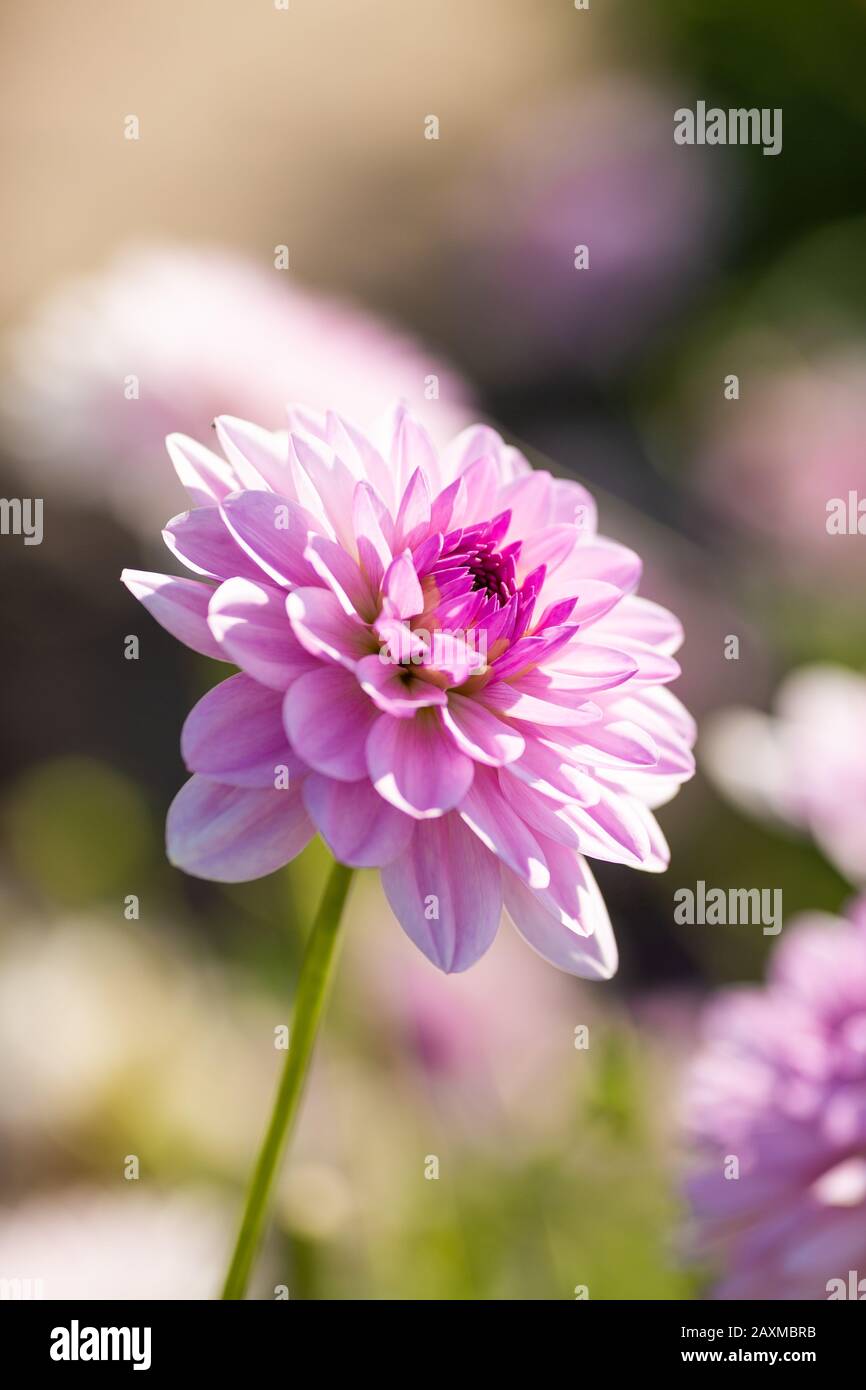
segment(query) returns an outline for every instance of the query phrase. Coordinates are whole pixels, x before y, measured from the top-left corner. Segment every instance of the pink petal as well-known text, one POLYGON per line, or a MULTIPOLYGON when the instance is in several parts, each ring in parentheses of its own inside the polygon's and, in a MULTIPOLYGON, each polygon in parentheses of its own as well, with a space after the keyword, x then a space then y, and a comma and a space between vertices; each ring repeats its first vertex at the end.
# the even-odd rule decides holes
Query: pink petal
POLYGON ((383 800, 367 780, 354 782, 350 785, 315 773, 305 779, 303 791, 304 800, 309 814, 338 861, 357 867, 381 867, 391 862, 406 849, 411 839, 414 821, 383 800))
POLYGON ((382 884, 390 905, 408 936, 434 965, 447 973, 464 971, 476 962, 491 945, 498 928, 501 909, 501 888, 497 861, 454 813, 437 820, 416 822, 410 848, 382 871, 382 884))
POLYGON ((475 459, 461 474, 466 488, 466 500, 463 524, 489 520, 494 515, 499 487, 499 474, 494 460, 489 456, 475 459))
POLYGON ((621 685, 635 675, 639 664, 630 654, 604 646, 593 645, 577 638, 555 652, 544 664, 542 670, 520 678, 514 683, 517 687, 544 698, 559 702, 567 700, 568 692, 599 692, 621 685))
POLYGON ((592 496, 582 485, 571 479, 552 478, 552 513, 550 518, 552 522, 566 522, 577 527, 579 531, 588 536, 592 535, 596 530, 597 516, 596 504, 592 496))
POLYGON ((282 695, 259 685, 243 673, 231 677, 205 694, 188 715, 181 734, 181 754, 189 771, 231 786, 281 788, 277 779, 278 771, 287 770, 289 781, 305 768, 288 744, 282 720, 282 695))
POLYGON ((459 803, 472 783, 474 765, 471 759, 460 753, 444 729, 435 711, 421 710, 411 719, 396 719, 388 715, 381 715, 371 729, 367 741, 367 764, 370 777, 378 792, 400 810, 419 819, 440 817, 459 803))
POLYGON ((661 687, 657 689, 642 689, 634 693, 634 700, 641 710, 640 717, 635 716, 635 721, 646 727, 662 742, 665 729, 670 737, 675 737, 691 747, 697 738, 697 726, 695 720, 679 699, 667 688, 661 687))
POLYGON ((411 553, 407 550, 395 557, 384 576, 384 592, 388 602, 386 609, 388 616, 403 619, 414 617, 424 610, 424 600, 413 562, 411 553))
MULTIPOLYGON (((507 772, 525 785, 536 789, 544 796, 561 803, 574 801, 582 805, 593 805, 599 798, 601 789, 595 776, 576 764, 566 748, 544 738, 529 734, 524 753, 518 761, 508 765, 507 772)), ((519 797, 519 789, 514 788, 514 795, 519 797)))
POLYGON ((287 595, 286 610, 296 637, 303 648, 313 656, 354 669, 358 661, 378 649, 378 643, 368 627, 357 618, 346 614, 335 594, 328 588, 300 588, 287 595))
POLYGON ((526 747, 523 735, 475 699, 450 691, 447 700, 447 707, 442 713, 443 725, 451 735, 460 751, 476 761, 493 767, 513 762, 521 757, 526 747))
POLYGON ((634 801, 654 810, 669 803, 679 792, 683 778, 678 776, 665 777, 657 775, 655 769, 642 772, 612 772, 606 769, 596 771, 596 776, 601 785, 610 787, 614 790, 629 795, 634 801))
POLYGON ((659 747, 651 735, 635 723, 623 719, 585 725, 569 744, 569 751, 576 760, 599 766, 620 767, 624 764, 634 770, 658 767, 660 755, 659 747))
POLYGON ((235 468, 244 488, 261 489, 263 485, 286 497, 292 497, 291 477, 288 465, 288 446, 285 434, 276 434, 250 422, 223 414, 214 421, 218 439, 224 452, 235 468))
POLYGON ((290 426, 288 444, 288 464, 292 482, 292 493, 304 510, 314 517, 316 524, 312 529, 333 539, 335 535, 335 530, 317 488, 298 458, 298 440, 307 439, 310 447, 322 450, 329 458, 333 458, 333 451, 323 444, 321 434, 314 434, 297 428, 293 420, 297 412, 290 407, 289 412, 290 426))
MULTIPOLYGON (((589 808, 572 805, 563 808, 561 816, 577 830, 579 851, 589 857, 622 864, 649 872, 662 872, 668 867, 668 861, 663 837, 650 835, 650 827, 656 825, 649 811, 633 798, 604 789, 598 802, 589 808)), ((531 819, 527 808, 526 819, 531 819)))
POLYGON ((161 626, 192 650, 218 660, 226 660, 225 654, 210 631, 207 620, 208 606, 214 591, 209 585, 193 580, 155 573, 127 569, 122 572, 121 580, 135 597, 141 602, 161 626))
POLYGON ((291 743, 298 755, 315 770, 343 782, 357 782, 367 775, 365 743, 368 734, 380 716, 351 673, 340 666, 322 665, 317 669, 299 677, 286 694, 283 709, 284 724, 291 743))
POLYGON ((675 659, 666 655, 651 647, 628 639, 622 639, 622 649, 636 661, 637 668, 632 679, 632 684, 654 686, 672 682, 681 676, 681 667, 675 659))
POLYGON ((540 470, 535 470, 529 474, 518 478, 500 490, 497 505, 498 510, 509 509, 512 513, 512 521, 506 537, 508 541, 521 540, 546 527, 551 519, 552 479, 550 474, 540 470))
POLYGON ((476 694, 475 699, 492 711, 508 718, 535 723, 542 727, 572 727, 583 726, 600 718, 600 710, 589 701, 578 701, 573 707, 539 697, 516 688, 508 682, 492 683, 476 694))
POLYGON ((283 691, 300 675, 314 668, 316 661, 298 642, 286 611, 286 592, 245 578, 231 578, 220 586, 211 597, 208 615, 209 626, 224 658, 232 661, 256 681, 274 690, 283 691))
POLYGON ((419 708, 446 705, 447 699, 445 692, 438 687, 407 672, 407 668, 390 661, 383 662, 380 655, 371 655, 360 661, 355 668, 355 674, 363 689, 379 709, 398 718, 411 718, 419 708))
MULTIPOLYGON (((543 836, 572 849, 581 849, 581 840, 577 828, 566 814, 568 803, 556 797, 549 796, 540 787, 527 785, 513 775, 514 768, 499 770, 499 782, 504 799, 511 804, 524 821, 532 827, 537 836, 543 836)), ((600 799, 604 787, 597 787, 596 798, 600 799)))
POLYGON ((353 500, 353 528, 361 566, 371 587, 376 591, 380 588, 384 574, 392 558, 392 550, 385 533, 385 517, 383 504, 368 483, 361 482, 356 485, 353 500))
POLYGON ((390 662, 396 665, 410 663, 417 666, 425 663, 428 652, 427 639, 413 631, 409 623, 395 618, 380 616, 373 625, 376 635, 383 646, 380 650, 380 656, 384 647, 390 662))
POLYGON ((166 438, 166 447, 178 477, 196 507, 213 506, 238 488, 239 482, 231 466, 223 459, 193 439, 175 432, 166 438))
POLYGON ((653 817, 646 807, 629 795, 623 795, 602 783, 597 783, 597 797, 591 804, 565 803, 543 794, 535 787, 524 786, 519 790, 511 769, 503 769, 499 775, 501 788, 505 797, 532 828, 542 844, 548 839, 593 858, 626 865, 649 872, 661 872, 667 867, 669 856, 664 838, 653 817))
POLYGON ((297 402, 290 402, 286 406, 286 415, 289 434, 300 433, 308 433, 316 437, 323 437, 326 427, 326 412, 318 411, 297 402))
POLYGON ((592 580, 610 584, 625 592, 629 592, 636 588, 641 576, 642 564, 638 555, 626 547, 613 542, 597 538, 577 545, 544 586, 544 600, 549 603, 561 598, 580 594, 581 581, 592 580))
POLYGON ((261 578, 261 571, 240 547, 226 527, 217 506, 208 506, 194 509, 174 517, 163 530, 162 534, 167 546, 180 561, 196 573, 214 578, 228 578, 234 575, 242 575, 252 578, 261 578))
POLYGON ((430 485, 424 471, 418 467, 411 477, 402 496, 395 524, 395 549, 414 544, 417 538, 426 534, 431 520, 431 500, 430 485))
MULTIPOLYGON (((352 545, 354 537, 352 521, 353 496, 357 478, 329 445, 305 435, 293 434, 290 438, 290 466, 295 479, 305 476, 318 497, 318 506, 313 509, 316 516, 323 512, 337 541, 346 550, 352 545)), ((298 496, 303 499, 300 490, 298 496)))
POLYGON ((648 803, 630 796, 627 799, 631 813, 641 820, 646 831, 649 843, 649 853, 640 866, 646 871, 663 872, 669 867, 671 855, 666 838, 648 803))
MULTIPOLYGON (((597 745, 598 739, 609 738, 611 728, 622 729, 623 723, 640 742, 647 755, 654 750, 657 757, 652 765, 654 773, 660 776, 672 775, 683 779, 693 776, 696 761, 690 747, 694 739, 694 731, 681 732, 671 715, 663 711, 656 703, 656 696, 667 693, 661 688, 651 691, 638 690, 633 697, 624 697, 610 704, 605 712, 606 724, 588 736, 588 740, 597 745)), ((627 753, 626 745, 620 745, 619 752, 627 753)), ((606 743, 607 751, 614 752, 613 745, 606 743)), ((639 758, 635 745, 635 762, 639 758)), ((600 766, 600 760, 596 757, 594 763, 600 766)))
POLYGON ((466 485, 462 477, 459 477, 442 490, 433 501, 431 511, 430 528, 432 532, 445 533, 454 528, 459 527, 464 519, 467 499, 466 485))
POLYGON ((616 972, 618 961, 616 943, 603 899, 588 866, 578 855, 555 846, 544 846, 553 875, 550 888, 535 893, 507 868, 502 869, 503 888, 506 909, 519 934, 543 957, 562 970, 581 977, 596 980, 609 980, 616 972))
POLYGON ((559 651, 573 641, 578 628, 570 624, 565 626, 551 627, 542 635, 523 637, 516 642, 491 664, 491 672, 495 680, 507 679, 510 683, 517 684, 517 679, 531 674, 539 664, 546 668, 548 662, 553 664, 559 651))
MULTIPOLYGON (((597 580, 583 580, 575 584, 576 594, 572 599, 573 604, 566 617, 560 617, 558 621, 568 621, 584 628, 596 623, 618 605, 626 601, 630 596, 624 596, 622 590, 612 584, 597 580)), ((541 631, 550 621, 548 613, 566 600, 560 598, 554 603, 548 603, 548 585, 546 581, 541 590, 540 598, 547 606, 534 630, 541 631)), ((594 640, 603 640, 600 627, 593 634, 594 640)), ((617 643, 609 633, 611 646, 617 648, 617 643)))
POLYGON ((675 615, 660 605, 640 596, 630 594, 625 597, 616 610, 599 625, 599 632, 616 647, 618 637, 644 643, 669 656, 673 656, 682 644, 683 638, 682 625, 675 615))
MULTIPOLYGON (((466 427, 451 441, 442 453, 441 462, 445 481, 455 478, 464 472, 475 461, 483 456, 498 457, 504 448, 502 437, 490 426, 480 424, 466 427)), ((502 482, 512 481, 510 477, 502 482)), ((529 472, 528 464, 525 472, 529 472)))
POLYGON ((391 508, 395 499, 395 481, 390 468, 372 442, 349 421, 329 410, 326 416, 326 439, 339 457, 345 460, 353 475, 371 486, 372 490, 383 502, 384 509, 391 508))
POLYGON ((295 857, 313 836, 314 829, 304 809, 299 787, 284 790, 240 788, 222 785, 195 775, 179 790, 169 809, 166 830, 168 859, 177 867, 192 875, 220 882, 241 882, 261 877, 278 869, 295 857))
POLYGON ((233 494, 222 501, 221 510, 226 526, 243 550, 271 581, 282 587, 315 583, 316 579, 305 556, 308 536, 317 530, 315 519, 296 503, 269 492, 250 490, 233 494))
POLYGON ((550 879, 543 851, 531 830, 502 795, 496 773, 486 768, 476 768, 472 785, 460 804, 459 815, 487 848, 532 888, 545 888, 550 879))
MULTIPOLYGON (((424 639, 424 666, 446 678, 449 685, 460 686, 484 666, 484 657, 479 645, 472 640, 467 641, 455 631, 436 628, 424 639)), ((413 633, 413 637, 420 636, 420 628, 413 633)), ((473 637, 471 631, 467 636, 473 637)))
POLYGON ((356 560, 340 545, 326 537, 314 535, 310 537, 304 552, 304 557, 316 575, 335 595, 344 611, 351 616, 358 615, 371 622, 377 611, 377 599, 369 583, 356 560))
POLYGON ((557 524, 545 528, 523 540, 517 565, 517 577, 521 581, 543 564, 548 576, 557 572, 575 549, 579 538, 578 533, 573 526, 557 524))
POLYGON ((414 417, 403 403, 396 406, 383 423, 382 433, 385 456, 390 459, 391 470, 397 480, 397 496, 401 498, 413 474, 419 469, 423 470, 433 491, 439 491, 439 468, 436 451, 426 431, 414 417))

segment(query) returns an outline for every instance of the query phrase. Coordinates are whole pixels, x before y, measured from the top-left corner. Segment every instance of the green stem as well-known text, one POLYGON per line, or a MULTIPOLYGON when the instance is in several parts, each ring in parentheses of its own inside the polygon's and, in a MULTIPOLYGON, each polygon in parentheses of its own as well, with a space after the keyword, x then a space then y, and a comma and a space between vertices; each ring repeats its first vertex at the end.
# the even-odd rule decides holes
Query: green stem
POLYGON ((243 1299, 254 1260, 261 1238, 269 1196, 283 1150, 297 1114, 334 964, 341 917, 353 870, 336 862, 332 867, 304 953, 299 976, 289 1047, 272 1114, 250 1182, 243 1217, 222 1294, 222 1299, 243 1299))

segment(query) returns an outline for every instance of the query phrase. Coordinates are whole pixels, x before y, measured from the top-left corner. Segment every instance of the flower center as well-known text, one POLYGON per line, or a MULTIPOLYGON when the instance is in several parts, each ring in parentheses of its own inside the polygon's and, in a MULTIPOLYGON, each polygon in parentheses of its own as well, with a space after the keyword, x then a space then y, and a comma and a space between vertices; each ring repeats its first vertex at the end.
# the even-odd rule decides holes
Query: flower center
POLYGON ((417 571, 423 597, 423 610, 410 619, 407 643, 416 645, 409 657, 415 675, 438 685, 465 688, 474 680, 482 680, 500 656, 523 637, 529 626, 546 569, 541 565, 525 578, 518 570, 521 541, 502 544, 510 526, 511 512, 507 511, 492 519, 437 537, 417 571))
POLYGON ((500 606, 504 606, 517 591, 516 564, 520 549, 520 542, 516 542, 502 549, 498 548, 510 522, 510 514, 446 535, 439 557, 428 572, 439 592, 446 591, 450 594, 483 592, 500 606))
POLYGON ((476 552, 467 558, 467 567, 472 577, 472 590, 484 589, 489 595, 497 597, 501 603, 505 603, 515 589, 514 582, 514 567, 513 556, 504 557, 500 552, 479 548, 476 552))

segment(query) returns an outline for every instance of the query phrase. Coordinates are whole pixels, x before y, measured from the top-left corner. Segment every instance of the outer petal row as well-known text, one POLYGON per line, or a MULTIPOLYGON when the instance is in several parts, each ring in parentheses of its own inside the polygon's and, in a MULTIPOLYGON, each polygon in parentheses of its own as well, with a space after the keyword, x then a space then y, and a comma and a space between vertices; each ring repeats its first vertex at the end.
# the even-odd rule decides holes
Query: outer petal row
POLYGON ((172 863, 191 875, 219 882, 249 881, 271 873, 293 859, 311 839, 315 829, 305 811, 299 784, 284 790, 232 787, 212 781, 196 774, 182 787, 169 808, 166 828, 167 854, 172 863))

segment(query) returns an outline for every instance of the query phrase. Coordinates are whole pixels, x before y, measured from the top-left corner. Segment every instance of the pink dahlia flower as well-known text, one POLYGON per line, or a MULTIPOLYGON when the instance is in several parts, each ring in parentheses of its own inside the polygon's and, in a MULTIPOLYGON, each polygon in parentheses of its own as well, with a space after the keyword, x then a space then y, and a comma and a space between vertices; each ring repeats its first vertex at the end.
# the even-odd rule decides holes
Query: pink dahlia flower
POLYGON ((827 664, 801 668, 786 678, 778 693, 774 717, 743 707, 719 712, 708 726, 702 741, 704 765, 712 778, 733 802, 751 814, 781 821, 812 835, 826 857, 855 884, 866 880, 866 677, 843 667, 827 664))
POLYGON ((810 913, 791 926, 775 952, 767 987, 734 991, 709 1007, 704 1024, 704 1042, 685 1087, 685 1123, 700 1156, 699 1166, 687 1187, 703 1252, 720 1256, 726 1272, 714 1295, 722 1299, 824 1299, 848 1283, 850 1270, 866 1273, 866 900, 860 897, 845 920, 810 913))
POLYGON ((579 484, 536 471, 492 430, 481 425, 463 432, 439 456, 423 428, 400 406, 373 441, 336 415, 291 411, 287 437, 224 416, 215 423, 225 460, 187 438, 170 437, 169 453, 196 506, 167 525, 165 542, 197 578, 126 572, 124 581, 163 625, 194 649, 241 668, 199 702, 186 720, 180 746, 191 776, 167 816, 170 860, 191 874, 223 881, 251 880, 285 865, 318 829, 339 862, 380 868, 388 900, 409 936, 444 971, 464 971, 491 945, 504 904, 520 933, 544 956, 565 970, 595 978, 613 975, 617 958, 610 923, 586 856, 659 872, 669 853, 652 811, 692 773, 693 722, 665 685, 677 676, 681 626, 670 613, 636 594, 641 561, 631 550, 596 536, 593 500, 579 484))

